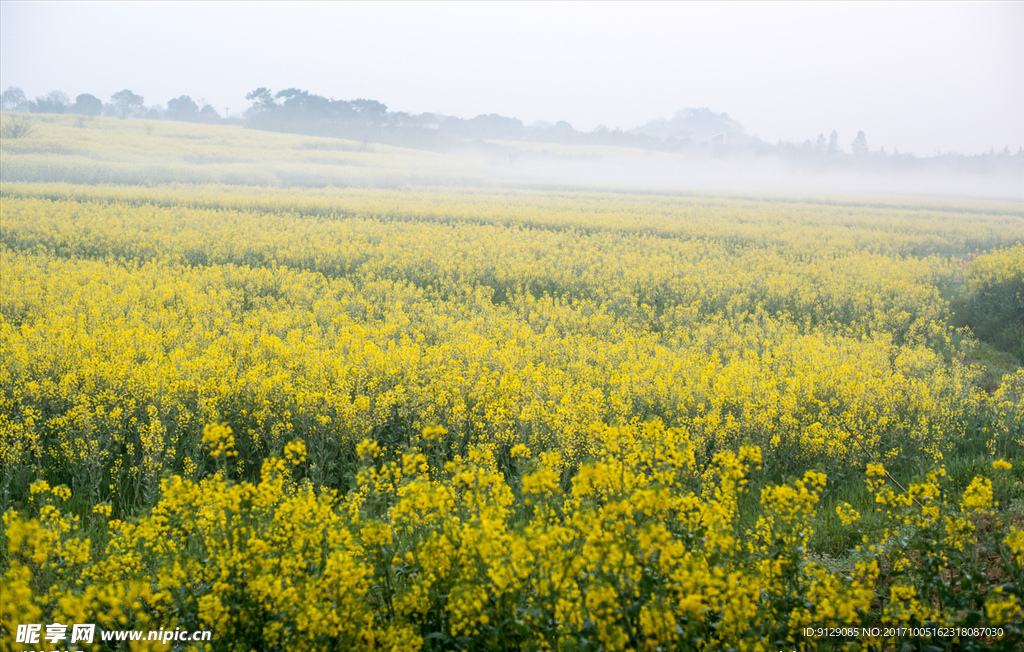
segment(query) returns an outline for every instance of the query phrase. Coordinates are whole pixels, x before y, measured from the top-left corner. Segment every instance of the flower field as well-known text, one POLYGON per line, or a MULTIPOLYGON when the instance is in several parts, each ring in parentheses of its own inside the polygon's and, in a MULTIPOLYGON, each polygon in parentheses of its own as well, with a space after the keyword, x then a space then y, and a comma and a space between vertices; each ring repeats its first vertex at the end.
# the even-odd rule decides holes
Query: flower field
POLYGON ((1024 314, 1024 216, 1017 205, 991 202, 771 199, 517 188, 280 188, 214 185, 91 185, 4 182, 0 228, 0 371, 1 649, 25 649, 13 638, 20 623, 97 623, 101 629, 212 629, 210 649, 565 650, 872 649, 1019 649, 1024 642, 1024 373, 1014 340, 1024 314), (1007 368, 990 387, 980 381, 993 355, 1007 368))

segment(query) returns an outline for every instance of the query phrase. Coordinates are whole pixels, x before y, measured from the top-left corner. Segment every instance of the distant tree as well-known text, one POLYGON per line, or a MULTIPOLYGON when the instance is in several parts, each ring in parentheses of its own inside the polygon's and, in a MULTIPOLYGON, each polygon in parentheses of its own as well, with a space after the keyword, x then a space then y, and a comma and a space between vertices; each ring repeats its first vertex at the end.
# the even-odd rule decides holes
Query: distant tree
POLYGON ((840 150, 838 143, 838 135, 835 129, 830 134, 827 150, 828 154, 833 156, 839 154, 840 150))
POLYGON ((308 114, 324 117, 330 112, 331 106, 331 100, 319 95, 310 94, 303 97, 302 103, 302 107, 308 114))
POLYGON ((824 152, 826 150, 827 144, 824 134, 819 134, 815 144, 815 148, 820 151, 824 152))
POLYGON ((283 117, 294 127, 301 124, 310 129, 314 125, 319 125, 318 129, 329 123, 335 123, 346 120, 353 111, 353 103, 342 101, 337 101, 296 88, 289 88, 278 92, 274 97, 283 101, 280 105, 284 112, 283 117))
POLYGON ((167 101, 167 117, 172 120, 192 121, 198 118, 200 111, 198 104, 188 95, 184 95, 167 101))
POLYGON ((126 118, 142 111, 144 100, 143 96, 134 93, 127 88, 112 95, 111 100, 113 103, 117 117, 126 118))
POLYGON ((856 156, 863 156, 868 154, 868 146, 866 136, 862 130, 858 131, 857 135, 851 145, 852 153, 856 156))
POLYGON ((379 101, 364 99, 357 99, 350 102, 353 109, 362 117, 366 119, 372 119, 383 118, 387 112, 387 106, 379 101))
POLYGON ((560 121, 554 124, 544 121, 539 121, 525 129, 525 134, 529 140, 540 140, 548 142, 560 142, 567 143, 572 141, 576 135, 574 128, 567 121, 560 121))
POLYGON ((260 87, 245 95, 245 99, 252 102, 252 111, 257 114, 265 113, 276 107, 270 88, 260 87))
POLYGON ((68 95, 62 91, 54 90, 47 95, 47 98, 53 105, 61 107, 62 111, 70 105, 70 99, 68 95))
POLYGON ((37 97, 34 103, 33 112, 40 113, 64 113, 70 102, 69 98, 64 92, 55 90, 43 97, 37 97))
POLYGON ((520 120, 495 114, 479 115, 465 122, 466 131, 463 135, 471 138, 490 139, 514 139, 520 137, 524 130, 524 125, 520 120))
POLYGON ((3 110, 12 110, 17 108, 22 104, 26 103, 27 99, 23 91, 17 87, 10 86, 7 90, 3 91, 0 95, 0 104, 3 110))
POLYGON ((351 102, 343 100, 334 100, 333 97, 330 101, 329 109, 334 116, 346 120, 355 115, 355 110, 351 102))
POLYGON ((274 96, 274 98, 279 99, 283 98, 286 103, 291 100, 291 101, 300 100, 308 96, 308 92, 294 87, 278 91, 274 96))
POLYGON ((99 116, 102 111, 102 101, 98 98, 90 94, 79 94, 76 98, 73 108, 73 112, 82 115, 99 116))
POLYGON ((296 88, 289 88, 277 92, 273 97, 282 100, 281 107, 293 116, 301 115, 304 111, 306 100, 309 96, 309 92, 296 88))
POLYGON ((215 122, 220 120, 220 116, 214 107, 208 103, 205 103, 199 113, 199 118, 206 122, 215 122))

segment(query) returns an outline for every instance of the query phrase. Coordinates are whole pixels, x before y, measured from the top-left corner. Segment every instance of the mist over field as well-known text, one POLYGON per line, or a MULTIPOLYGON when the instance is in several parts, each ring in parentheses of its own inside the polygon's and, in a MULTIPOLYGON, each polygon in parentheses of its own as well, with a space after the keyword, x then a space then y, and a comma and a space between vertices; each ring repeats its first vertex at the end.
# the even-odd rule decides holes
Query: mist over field
MULTIPOLYGON (((1024 199, 1024 3, 803 4, 546 3, 542 5, 486 4, 243 4, 47 3, 3 2, 0 53, 4 109, 24 113, 98 115, 227 124, 438 152, 465 158, 476 175, 507 181, 695 191, 898 193, 1024 199)), ((320 183, 316 178, 293 177, 288 183, 320 183)))
POLYGON ((939 197, 987 198, 1012 200, 1024 198, 1024 156, 981 171, 964 171, 954 163, 947 166, 940 163, 915 169, 877 169, 852 165, 836 169, 807 167, 776 157, 704 158, 658 155, 639 152, 613 152, 590 156, 527 150, 513 155, 511 163, 495 158, 488 159, 494 179, 622 190, 636 189, 691 192, 748 192, 766 195, 806 194, 815 195, 925 195, 939 197))
POLYGON ((624 145, 586 143, 587 138, 602 142, 603 134, 577 134, 582 143, 510 139, 510 134, 498 134, 501 139, 466 138, 436 130, 424 133, 380 125, 341 123, 349 138, 316 135, 320 130, 292 124, 295 133, 277 133, 238 122, 179 120, 5 112, 0 122, 19 136, 3 138, 0 178, 6 182, 137 183, 219 183, 289 187, 360 186, 393 188, 428 185, 550 188, 687 193, 752 193, 769 196, 800 195, 914 195, 955 198, 982 198, 1020 201, 1024 195, 1024 154, 995 153, 969 157, 954 155, 928 158, 874 154, 858 156, 809 147, 789 148, 758 145, 699 144, 644 140, 624 145))

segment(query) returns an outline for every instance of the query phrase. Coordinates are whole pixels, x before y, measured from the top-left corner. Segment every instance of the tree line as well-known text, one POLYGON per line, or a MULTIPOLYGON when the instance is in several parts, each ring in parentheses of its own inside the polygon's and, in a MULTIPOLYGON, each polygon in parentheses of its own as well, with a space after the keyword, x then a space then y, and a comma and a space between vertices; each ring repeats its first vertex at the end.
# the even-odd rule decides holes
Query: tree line
POLYGON ((5 110, 33 113, 73 114, 87 116, 98 116, 103 115, 124 118, 141 118, 215 122, 223 119, 209 103, 201 100, 202 106, 186 94, 168 101, 166 107, 156 105, 147 107, 143 96, 125 89, 111 95, 108 103, 89 93, 78 94, 73 103, 66 93, 56 90, 31 101, 20 88, 11 86, 0 94, 0 106, 5 110))
POLYGON ((491 113, 467 119, 436 113, 413 114, 389 110, 384 103, 370 99, 337 100, 294 87, 276 91, 260 86, 244 96, 250 105, 239 118, 227 119, 206 102, 184 95, 168 100, 166 105, 145 106, 143 97, 126 88, 110 96, 108 103, 89 93, 80 94, 73 101, 61 90, 30 100, 18 87, 10 87, 0 95, 2 109, 24 112, 76 114, 175 120, 215 123, 227 121, 257 129, 343 138, 416 147, 441 148, 461 147, 468 143, 485 148, 501 140, 632 147, 707 156, 770 156, 786 160, 795 165, 818 168, 872 168, 884 170, 938 165, 984 171, 1009 165, 1015 168, 1024 166, 1024 148, 966 156, 954 153, 924 157, 870 149, 866 133, 860 130, 845 149, 836 130, 799 143, 769 143, 746 133, 742 125, 725 113, 716 113, 707 108, 688 108, 677 112, 672 118, 654 120, 629 130, 610 129, 602 125, 590 131, 577 130, 567 122, 525 124, 519 119, 491 113))

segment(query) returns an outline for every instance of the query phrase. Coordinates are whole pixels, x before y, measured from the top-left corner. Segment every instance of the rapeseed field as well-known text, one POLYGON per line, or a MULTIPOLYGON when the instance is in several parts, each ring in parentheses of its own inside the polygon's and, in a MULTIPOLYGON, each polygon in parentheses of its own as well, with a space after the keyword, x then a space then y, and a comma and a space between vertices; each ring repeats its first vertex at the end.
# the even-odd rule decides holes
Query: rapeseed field
MULTIPOLYGON (((492 186, 301 187, 199 177, 191 183, 68 183, 70 159, 98 160, 103 149, 84 138, 64 153, 46 153, 46 129, 37 148, 6 143, 0 236, 0 492, 2 524, 0 649, 19 649, 17 626, 27 623, 92 623, 105 630, 210 630, 212 650, 612 650, 943 649, 1018 649, 1024 642, 1024 347, 1024 218, 1018 204, 930 200, 758 198, 492 186), (46 179, 31 176, 47 161, 55 161, 46 179)), ((169 649, 160 642, 138 641, 130 649, 169 649)))

